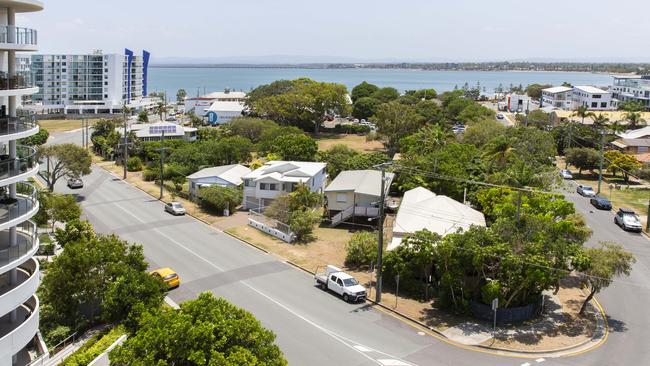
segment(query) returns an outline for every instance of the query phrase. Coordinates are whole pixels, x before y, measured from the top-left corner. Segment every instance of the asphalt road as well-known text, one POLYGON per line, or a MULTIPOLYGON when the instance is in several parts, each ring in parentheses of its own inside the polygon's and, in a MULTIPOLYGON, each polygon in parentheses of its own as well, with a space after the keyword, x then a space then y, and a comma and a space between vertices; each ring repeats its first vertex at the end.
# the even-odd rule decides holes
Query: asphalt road
MULTIPOLYGON (((567 196, 585 216, 594 234, 588 245, 593 245, 602 240, 619 242, 636 255, 637 261, 631 277, 615 283, 597 297, 607 311, 611 330, 610 338, 602 347, 578 356, 564 358, 531 360, 505 357, 463 349, 427 335, 391 316, 363 304, 348 304, 333 295, 317 289, 311 276, 277 259, 189 217, 174 217, 164 212, 162 203, 95 166, 91 175, 84 177, 85 188, 70 192, 61 181, 56 190, 76 194, 83 208, 85 217, 102 233, 113 233, 128 241, 142 244, 151 267, 170 266, 182 277, 182 285, 169 294, 176 303, 195 298, 200 292, 209 291, 250 311, 267 327, 276 333, 278 343, 291 365, 534 365, 650 365, 650 348, 648 344, 650 318, 644 310, 650 302, 650 242, 639 234, 625 233, 613 224, 613 214, 591 209, 587 199, 569 192, 567 196)), ((81 142, 80 132, 54 136, 50 143, 81 142)))

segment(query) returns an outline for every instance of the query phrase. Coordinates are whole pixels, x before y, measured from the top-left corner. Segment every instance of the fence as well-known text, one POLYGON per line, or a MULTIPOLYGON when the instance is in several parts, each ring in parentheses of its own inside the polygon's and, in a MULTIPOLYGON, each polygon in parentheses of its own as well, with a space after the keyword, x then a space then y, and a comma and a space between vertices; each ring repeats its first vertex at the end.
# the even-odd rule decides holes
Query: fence
MULTIPOLYGON (((509 308, 501 308, 497 309, 496 319, 498 323, 512 323, 525 321, 533 318, 541 311, 541 307, 536 304, 530 304, 525 306, 509 308)), ((472 313, 476 318, 489 321, 494 320, 494 313, 490 305, 483 304, 472 301, 470 303, 470 309, 472 313)))
POLYGON ((263 209, 251 209, 249 212, 248 224, 253 227, 268 234, 276 237, 290 244, 295 238, 295 236, 288 225, 277 220, 266 216, 260 211, 263 209))

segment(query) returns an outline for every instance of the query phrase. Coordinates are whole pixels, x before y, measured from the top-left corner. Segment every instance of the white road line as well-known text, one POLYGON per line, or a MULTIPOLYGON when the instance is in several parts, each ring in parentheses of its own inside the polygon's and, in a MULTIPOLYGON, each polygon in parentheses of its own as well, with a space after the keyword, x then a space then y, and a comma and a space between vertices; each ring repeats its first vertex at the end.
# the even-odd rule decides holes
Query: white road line
POLYGON ((371 352, 373 351, 363 346, 358 345, 353 347, 359 351, 364 352, 371 352))
POLYGON ((407 366, 410 365, 399 360, 389 359, 381 359, 379 360, 378 360, 381 365, 388 366, 407 366))
POLYGON ((530 366, 531 364, 527 362, 528 363, 524 363, 520 365, 522 366, 530 366))
POLYGON ((537 363, 541 363, 545 361, 545 359, 543 358, 539 358, 535 360, 537 363))
MULTIPOLYGON (((261 296, 274 303, 288 312, 318 329, 349 348, 355 351, 364 357, 379 365, 391 365, 381 363, 381 360, 376 360, 358 349, 354 346, 361 346, 369 350, 389 357, 394 357, 387 354, 350 340, 323 327, 303 316, 276 300, 257 289, 244 281, 240 281, 240 283, 261 296), (355 345, 349 345, 346 341, 353 343, 355 345)), ((156 228, 151 229, 185 250, 221 272, 225 272, 225 270, 195 252, 156 228)), ((146 223, 146 222, 122 206, 118 203, 114 203, 116 207, 117 207, 135 219, 142 223, 146 223)), ((395 359, 390 360, 395 361, 402 362, 401 364, 394 364, 397 365, 416 366, 415 364, 407 363, 395 359)))

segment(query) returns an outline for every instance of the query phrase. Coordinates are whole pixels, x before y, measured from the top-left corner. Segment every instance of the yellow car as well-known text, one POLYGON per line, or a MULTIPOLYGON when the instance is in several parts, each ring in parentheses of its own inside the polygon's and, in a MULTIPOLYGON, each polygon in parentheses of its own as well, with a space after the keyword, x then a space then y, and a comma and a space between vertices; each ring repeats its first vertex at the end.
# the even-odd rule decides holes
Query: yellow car
POLYGON ((164 283, 170 288, 177 288, 180 284, 180 278, 178 274, 170 268, 160 268, 150 272, 151 275, 159 279, 164 283))

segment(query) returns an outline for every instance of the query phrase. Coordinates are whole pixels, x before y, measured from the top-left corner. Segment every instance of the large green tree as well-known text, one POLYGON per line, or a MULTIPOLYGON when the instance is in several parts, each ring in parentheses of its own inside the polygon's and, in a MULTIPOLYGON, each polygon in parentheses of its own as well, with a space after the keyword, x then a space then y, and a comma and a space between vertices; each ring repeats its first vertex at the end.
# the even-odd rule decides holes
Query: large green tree
POLYGON ((314 158, 318 149, 316 142, 313 138, 303 134, 297 135, 287 135, 276 138, 270 152, 281 156, 283 160, 298 161, 312 161, 314 158))
POLYGON ((376 113, 377 109, 381 103, 379 100, 371 97, 364 97, 357 99, 354 103, 352 111, 352 116, 358 119, 368 119, 376 113))
POLYGON ((230 365, 265 366, 281 366, 287 364, 279 347, 274 344, 275 336, 272 332, 262 327, 261 323, 248 312, 208 293, 202 293, 197 299, 182 303, 179 310, 163 309, 144 314, 135 333, 121 346, 112 351, 110 355, 111 365, 147 366, 152 365, 185 365, 189 366, 230 365))
POLYGON ((579 174, 582 174, 582 170, 592 170, 598 168, 600 160, 600 154, 597 150, 590 148, 570 148, 565 151, 566 156, 565 158, 567 163, 573 165, 579 169, 579 174))
POLYGON ((44 167, 40 170, 38 174, 45 182, 49 190, 53 191, 56 183, 60 178, 67 177, 79 177, 90 173, 92 160, 89 152, 85 149, 74 144, 59 144, 57 145, 41 146, 37 151, 37 155, 44 167))
POLYGON ((376 85, 368 83, 364 80, 363 82, 354 87, 351 92, 351 98, 355 105, 357 101, 362 98, 366 98, 372 96, 375 92, 379 90, 379 89, 376 85))
POLYGON ((391 102, 380 105, 374 118, 377 125, 379 134, 390 154, 399 151, 399 143, 402 138, 415 132, 423 126, 424 122, 422 117, 417 112, 414 107, 396 102, 391 102))
POLYGON ((240 117, 232 120, 229 124, 231 133, 240 136, 247 138, 254 143, 258 143, 261 139, 264 132, 270 129, 278 127, 276 123, 270 120, 247 117, 240 117))

